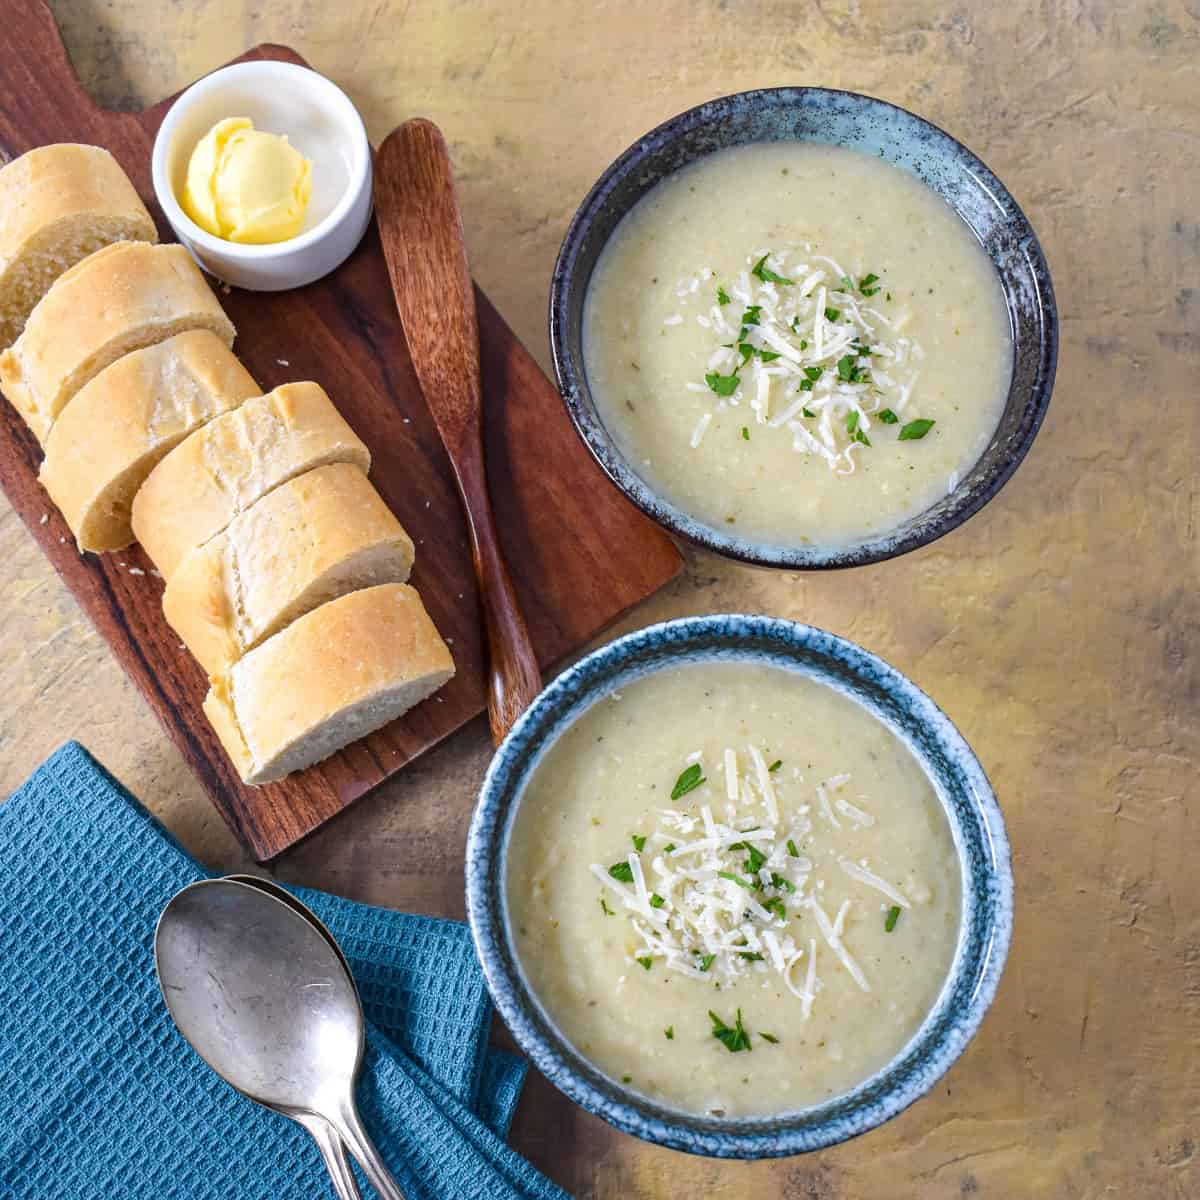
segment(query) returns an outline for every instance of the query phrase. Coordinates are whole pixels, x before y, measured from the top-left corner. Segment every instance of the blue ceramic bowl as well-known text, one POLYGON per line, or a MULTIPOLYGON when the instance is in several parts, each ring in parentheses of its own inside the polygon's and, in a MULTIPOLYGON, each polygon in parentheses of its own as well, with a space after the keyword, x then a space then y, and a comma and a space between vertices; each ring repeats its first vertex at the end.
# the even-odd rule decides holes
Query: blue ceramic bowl
POLYGON ((580 206, 565 236, 551 280, 550 339, 558 384, 575 427, 602 469, 639 508, 674 534, 717 553, 752 564, 793 569, 816 569, 862 565, 886 559, 925 545, 960 525, 999 492, 1030 448, 1049 404, 1057 356, 1057 315, 1048 267, 1031 225, 1006 188, 982 162, 950 135, 906 110, 861 94, 818 88, 776 88, 743 93, 711 101, 676 116, 641 138, 607 169, 580 206), (842 146, 870 153, 912 172, 945 200, 970 228, 995 266, 1008 306, 1015 359, 1006 406, 991 444, 950 495, 898 527, 846 548, 774 544, 751 540, 699 520, 659 495, 623 454, 600 418, 584 369, 582 323, 586 291, 597 259, 622 218, 665 177, 714 151, 750 142, 797 140, 842 146))
POLYGON ((916 686, 878 658, 842 638, 807 626, 762 616, 720 615, 678 619, 639 630, 596 650, 553 681, 514 726, 488 769, 469 832, 466 865, 469 922, 492 997, 506 1025, 541 1072, 568 1097, 622 1130, 658 1144, 693 1153, 732 1158, 784 1156, 826 1147, 870 1130, 903 1110, 934 1085, 962 1052, 994 997, 1010 940, 1013 897, 1008 845, 1001 813, 980 765, 949 719, 916 686), (887 725, 909 748, 929 775, 949 821, 963 872, 962 924, 950 973, 930 1014, 892 1062, 850 1092, 820 1104, 777 1116, 732 1119, 688 1114, 641 1096, 599 1071, 572 1046, 531 991, 518 962, 509 925, 504 886, 509 839, 523 792, 542 755, 586 709, 639 676, 672 665, 707 660, 740 660, 782 667, 820 680, 853 697, 887 725))

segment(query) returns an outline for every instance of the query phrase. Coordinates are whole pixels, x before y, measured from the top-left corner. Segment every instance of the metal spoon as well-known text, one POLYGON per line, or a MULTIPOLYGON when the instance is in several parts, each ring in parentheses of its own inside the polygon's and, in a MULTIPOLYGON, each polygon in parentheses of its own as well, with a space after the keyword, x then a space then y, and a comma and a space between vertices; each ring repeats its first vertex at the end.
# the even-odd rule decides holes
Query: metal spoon
MULTIPOLYGON (((276 1111, 297 1121, 307 1130, 319 1149, 339 1200, 362 1200, 349 1160, 344 1143, 333 1128, 324 1118, 311 1114, 297 1114, 269 1105, 276 1111)), ((234 874, 224 877, 229 881, 254 887, 286 904, 319 932, 338 957, 348 976, 353 980, 352 972, 342 950, 328 929, 311 910, 284 888, 273 880, 246 874, 234 874)))
POLYGON ((256 885, 217 878, 192 884, 173 896, 160 917, 155 936, 155 961, 164 1001, 178 1029, 209 1066, 244 1095, 301 1122, 317 1140, 323 1153, 334 1148, 322 1139, 324 1126, 353 1153, 381 1200, 406 1200, 362 1126, 354 1101, 354 1086, 364 1048, 364 1022, 357 993, 339 952, 334 950, 314 915, 301 916, 294 896, 285 901, 256 885))

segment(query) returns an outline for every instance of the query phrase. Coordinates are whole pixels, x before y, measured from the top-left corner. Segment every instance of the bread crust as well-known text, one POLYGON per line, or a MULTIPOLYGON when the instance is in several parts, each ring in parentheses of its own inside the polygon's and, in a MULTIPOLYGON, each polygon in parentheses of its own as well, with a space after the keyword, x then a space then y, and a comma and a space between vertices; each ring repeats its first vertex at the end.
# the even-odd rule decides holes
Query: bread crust
POLYGON ((8 346, 18 337, 31 310, 45 289, 18 299, 13 295, 22 269, 33 255, 55 260, 61 272, 110 241, 121 239, 157 242, 157 232, 152 219, 126 174, 107 149, 70 142, 35 148, 0 168, 0 347, 8 346))
POLYGON ((350 593, 319 607, 255 648, 213 682, 203 707, 244 781, 254 784, 266 783, 326 757, 339 747, 385 725, 446 682, 455 673, 452 657, 414 589, 406 584, 387 584, 350 593), (345 742, 336 736, 337 723, 353 712, 360 715, 345 742), (363 710, 374 701, 378 708, 368 714, 363 710), (334 729, 333 748, 329 749, 331 725, 334 729))
POLYGON ((193 330, 124 356, 103 370, 81 389, 50 431, 39 479, 70 525, 81 550, 98 552, 123 548, 134 540, 129 518, 134 495, 159 460, 192 431, 262 392, 254 379, 219 337, 207 330, 193 330))
POLYGON ((134 534, 165 578, 170 579, 186 555, 224 530, 234 518, 282 483, 313 468, 333 462, 352 462, 365 472, 370 467, 370 453, 317 383, 288 383, 221 416, 189 436, 160 461, 134 498, 131 523, 134 534))
POLYGON ((118 242, 98 250, 61 275, 34 309, 17 343, 0 354, 0 387, 44 446, 54 421, 78 391, 99 372, 125 354, 190 329, 207 328, 232 346, 235 330, 195 263, 181 245, 157 245, 141 242, 118 242))
POLYGON ((169 581, 162 600, 166 618, 210 676, 222 674, 253 647, 317 606, 357 588, 407 580, 415 554, 410 537, 356 464, 338 463, 317 468, 282 484, 233 521, 225 531, 188 555, 169 581))

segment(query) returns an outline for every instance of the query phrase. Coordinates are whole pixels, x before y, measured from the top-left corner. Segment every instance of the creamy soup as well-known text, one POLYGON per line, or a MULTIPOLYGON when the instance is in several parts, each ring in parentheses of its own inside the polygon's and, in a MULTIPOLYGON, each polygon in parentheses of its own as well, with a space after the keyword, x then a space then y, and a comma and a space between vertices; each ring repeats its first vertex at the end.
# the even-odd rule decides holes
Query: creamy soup
POLYGON ((893 1058, 928 1014, 946 978, 958 940, 961 876, 952 834, 930 782, 911 754, 883 724, 842 693, 782 668, 713 663, 668 668, 644 677, 585 712, 536 767, 516 816, 508 853, 506 897, 519 960, 533 993, 579 1052, 616 1080, 683 1111, 720 1115, 771 1114, 807 1105, 851 1089, 893 1058))
POLYGON ((712 528, 759 542, 841 547, 894 528, 952 491, 986 448, 1002 414, 1011 373, 1011 335, 1004 297, 995 270, 965 224, 942 199, 908 172, 862 153, 821 145, 782 141, 728 149, 707 157, 661 183, 624 218, 597 263, 586 298, 583 337, 586 373, 602 419, 630 462, 656 492, 712 528))

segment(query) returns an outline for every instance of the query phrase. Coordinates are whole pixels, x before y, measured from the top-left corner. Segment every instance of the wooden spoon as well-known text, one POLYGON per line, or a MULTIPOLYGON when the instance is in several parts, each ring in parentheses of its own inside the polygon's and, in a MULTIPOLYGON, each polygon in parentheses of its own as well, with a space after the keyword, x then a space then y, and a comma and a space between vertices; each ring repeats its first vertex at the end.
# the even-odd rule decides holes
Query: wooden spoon
POLYGON ((394 130, 380 146, 375 163, 374 197, 383 250, 415 372, 451 462, 466 513, 485 619, 490 661, 488 712, 493 741, 498 744, 541 688, 540 670, 498 540, 487 487, 482 438, 482 394, 476 307, 448 150, 440 130, 426 119, 412 119, 394 130))

